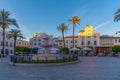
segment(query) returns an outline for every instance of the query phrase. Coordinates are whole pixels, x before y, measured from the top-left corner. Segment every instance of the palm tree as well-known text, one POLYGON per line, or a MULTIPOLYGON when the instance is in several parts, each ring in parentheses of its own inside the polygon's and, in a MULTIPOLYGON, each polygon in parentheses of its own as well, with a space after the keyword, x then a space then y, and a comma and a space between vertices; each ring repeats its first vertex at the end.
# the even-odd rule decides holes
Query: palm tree
POLYGON ((11 31, 9 31, 8 38, 13 38, 14 40, 14 54, 15 52, 16 46, 16 42, 17 38, 23 39, 24 38, 23 35, 22 35, 20 30, 16 29, 11 29, 11 31))
POLYGON ((61 24, 57 27, 58 30, 62 32, 63 41, 64 49, 65 47, 64 33, 67 29, 68 31, 68 27, 63 23, 61 24))
POLYGON ((72 18, 68 20, 71 25, 72 23, 73 29, 73 49, 74 47, 74 26, 75 28, 76 24, 79 24, 80 20, 78 16, 72 16, 72 18))
POLYGON ((114 21, 118 22, 120 19, 120 7, 117 11, 116 13, 115 11, 114 21))
POLYGON ((10 15, 9 11, 5 11, 4 8, 1 12, 0 10, 0 26, 3 30, 3 53, 2 53, 4 57, 5 49, 5 30, 7 27, 8 29, 10 25, 13 25, 17 27, 18 29, 19 27, 17 24, 16 20, 9 17, 10 15))

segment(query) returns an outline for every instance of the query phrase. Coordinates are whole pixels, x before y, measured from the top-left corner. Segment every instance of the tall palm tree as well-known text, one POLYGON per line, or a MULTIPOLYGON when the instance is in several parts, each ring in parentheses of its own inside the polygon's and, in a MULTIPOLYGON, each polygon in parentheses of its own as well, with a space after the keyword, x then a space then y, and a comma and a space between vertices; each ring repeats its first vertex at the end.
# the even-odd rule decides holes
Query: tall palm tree
POLYGON ((23 39, 24 38, 23 35, 22 35, 20 30, 16 29, 11 29, 11 31, 9 31, 8 38, 13 38, 14 40, 14 52, 15 54, 16 42, 17 38, 23 39))
POLYGON ((62 32, 63 41, 64 49, 65 47, 64 33, 67 29, 68 31, 68 27, 63 23, 61 24, 57 27, 58 30, 62 32))
POLYGON ((116 11, 118 12, 115 12, 114 16, 115 14, 114 18, 114 21, 118 22, 120 19, 120 8, 116 11))
POLYGON ((5 11, 4 9, 0 11, 0 26, 3 30, 3 57, 5 53, 5 30, 7 27, 8 29, 10 25, 13 25, 17 27, 18 29, 19 27, 17 24, 16 20, 12 18, 9 17, 10 15, 9 11, 5 11))
POLYGON ((80 20, 78 16, 72 16, 72 18, 67 21, 71 24, 72 24, 73 28, 73 49, 74 47, 74 29, 77 23, 78 24, 79 24, 80 20))
MULTIPOLYGON (((114 17, 114 21, 117 22, 120 20, 120 7, 117 11, 116 13, 115 11, 114 17)), ((116 31, 116 36, 119 32, 120 34, 120 31, 116 31)))

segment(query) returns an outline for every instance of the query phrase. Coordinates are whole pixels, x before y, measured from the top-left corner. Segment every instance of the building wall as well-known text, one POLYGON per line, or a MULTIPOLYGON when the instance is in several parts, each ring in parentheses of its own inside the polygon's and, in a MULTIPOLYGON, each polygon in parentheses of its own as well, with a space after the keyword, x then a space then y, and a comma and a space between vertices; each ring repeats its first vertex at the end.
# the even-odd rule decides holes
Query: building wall
MULTIPOLYGON (((75 39, 74 45, 75 44, 74 48, 75 47, 79 46, 82 47, 91 46, 95 47, 100 46, 100 33, 96 32, 93 31, 93 27, 89 25, 87 25, 84 30, 81 30, 79 31, 77 37, 76 35, 74 39, 75 39)), ((72 48, 73 42, 72 44, 73 38, 72 36, 66 36, 65 39, 66 45, 68 48, 72 48)))
POLYGON ((114 45, 120 45, 120 37, 114 37, 114 45))
POLYGON ((100 46, 103 47, 110 47, 114 46, 114 36, 101 36, 100 39, 100 46))
POLYGON ((16 46, 21 46, 28 47, 29 49, 30 46, 29 41, 21 40, 17 40, 16 42, 16 46))
POLYGON ((78 43, 78 46, 84 47, 89 46, 94 46, 92 47, 100 46, 100 34, 98 33, 93 33, 93 35, 91 36, 81 36, 77 37, 79 38, 78 41, 79 39, 78 43))
MULTIPOLYGON (((69 36, 65 37, 65 43, 66 47, 71 48, 73 47, 73 37, 72 36, 69 36)), ((78 45, 78 36, 75 36, 74 39, 74 46, 77 47, 78 45)))
MULTIPOLYGON (((5 46, 5 54, 13 54, 14 50, 14 46, 13 48, 14 44, 14 39, 13 38, 9 39, 8 39, 7 35, 10 33, 6 31, 5 38, 5 44, 4 42, 5 46)), ((3 38, 2 29, 0 32, 0 56, 3 52, 2 50, 3 48, 3 38)))
POLYGON ((53 39, 51 35, 48 35, 44 33, 42 35, 42 33, 38 35, 36 36, 37 35, 32 36, 34 37, 30 39, 30 48, 38 48, 43 47, 41 46, 45 44, 45 39, 44 39, 47 35, 48 39, 48 44, 51 44, 53 47, 53 39))
MULTIPOLYGON (((9 39, 7 36, 9 33, 7 30, 5 33, 5 54, 13 54, 14 52, 14 39, 12 38, 9 39)), ((29 47, 29 41, 19 40, 19 38, 16 42, 16 46, 22 46, 29 47)), ((0 30, 0 56, 3 52, 2 53, 3 46, 3 37, 2 30, 0 30)))

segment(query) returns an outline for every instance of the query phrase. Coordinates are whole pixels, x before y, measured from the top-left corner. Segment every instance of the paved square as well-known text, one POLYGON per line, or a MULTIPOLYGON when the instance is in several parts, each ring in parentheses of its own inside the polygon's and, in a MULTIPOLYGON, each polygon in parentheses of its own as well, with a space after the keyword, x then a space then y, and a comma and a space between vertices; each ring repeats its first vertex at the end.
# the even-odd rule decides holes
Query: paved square
POLYGON ((60 66, 51 66, 47 67, 33 66, 13 66, 7 63, 9 62, 8 58, 0 58, 0 80, 120 80, 120 58, 118 57, 79 57, 79 58, 81 62, 77 64, 64 65, 60 66))

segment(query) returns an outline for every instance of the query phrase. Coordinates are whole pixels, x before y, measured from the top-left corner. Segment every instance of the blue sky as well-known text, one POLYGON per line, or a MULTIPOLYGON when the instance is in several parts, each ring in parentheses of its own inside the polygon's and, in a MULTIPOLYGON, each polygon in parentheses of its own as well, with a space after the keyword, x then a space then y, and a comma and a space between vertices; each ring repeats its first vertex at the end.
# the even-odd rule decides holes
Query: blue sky
MULTIPOLYGON (((20 29, 26 38, 26 40, 29 40, 29 38, 32 38, 32 34, 35 32, 40 32, 38 33, 44 32, 49 34, 53 34, 53 36, 61 36, 61 32, 56 29, 56 27, 62 23, 65 23, 67 26, 68 24, 68 19, 75 15, 79 17, 81 19, 80 24, 75 29, 75 34, 77 35, 78 32, 82 29, 84 29, 87 24, 92 25, 94 28, 95 32, 100 32, 102 36, 103 35, 115 35, 115 32, 119 30, 120 30, 120 22, 113 22, 114 16, 114 14, 120 6, 120 1, 118 0, 0 0, 0 10, 4 9, 10 11, 11 15, 11 18, 15 18, 18 22, 19 27, 20 25, 20 29)), ((67 36, 72 35, 72 26, 69 26, 69 30, 64 34, 67 36)), ((13 27, 11 28, 16 28, 14 27, 13 27)), ((9 30, 8 28, 7 30, 9 30)))

